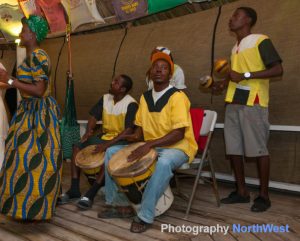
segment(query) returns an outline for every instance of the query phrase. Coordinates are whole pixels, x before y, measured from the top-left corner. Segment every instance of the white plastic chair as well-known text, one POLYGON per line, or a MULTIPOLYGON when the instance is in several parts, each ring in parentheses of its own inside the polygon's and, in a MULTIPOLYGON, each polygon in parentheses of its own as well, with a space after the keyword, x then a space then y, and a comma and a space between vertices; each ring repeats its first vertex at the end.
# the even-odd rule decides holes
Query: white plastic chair
MULTIPOLYGON (((176 170, 176 173, 183 173, 181 174, 191 175, 195 176, 193 188, 190 197, 186 198, 188 200, 188 204, 185 215, 185 219, 187 219, 189 214, 199 181, 204 164, 209 165, 211 173, 212 182, 211 183, 215 194, 218 208, 220 205, 220 201, 218 189, 212 159, 210 153, 210 145, 217 118, 217 112, 209 110, 204 110, 204 115, 202 125, 200 131, 200 136, 207 136, 206 143, 203 152, 198 154, 194 160, 190 164, 186 163, 176 170), (200 157, 197 156, 200 155, 200 157)), ((180 196, 185 196, 180 190, 179 186, 179 182, 178 180, 179 176, 175 174, 175 179, 178 192, 180 196)))

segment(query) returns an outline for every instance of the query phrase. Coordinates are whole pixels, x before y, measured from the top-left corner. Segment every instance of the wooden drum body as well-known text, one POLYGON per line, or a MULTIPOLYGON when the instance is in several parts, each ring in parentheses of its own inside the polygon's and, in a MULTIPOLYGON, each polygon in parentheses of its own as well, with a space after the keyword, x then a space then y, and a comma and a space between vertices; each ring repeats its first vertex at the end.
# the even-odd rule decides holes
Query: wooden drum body
MULTIPOLYGON (((141 159, 130 162, 127 161, 127 157, 131 154, 133 150, 144 144, 143 142, 138 142, 125 147, 113 155, 108 164, 108 171, 118 185, 120 189, 120 191, 124 192, 130 202, 133 204, 134 208, 138 209, 141 202, 143 193, 148 181, 151 177, 155 169, 157 154, 155 150, 153 149, 143 157, 141 159)), ((159 200, 156 206, 155 216, 157 216, 161 214, 167 210, 171 205, 174 198, 170 188, 168 187, 165 192, 159 200)))
POLYGON ((105 152, 100 152, 95 154, 93 153, 97 145, 90 145, 80 150, 76 156, 75 161, 76 166, 80 167, 84 172, 84 173, 89 175, 96 174, 99 172, 102 167, 104 163, 104 158, 105 152))

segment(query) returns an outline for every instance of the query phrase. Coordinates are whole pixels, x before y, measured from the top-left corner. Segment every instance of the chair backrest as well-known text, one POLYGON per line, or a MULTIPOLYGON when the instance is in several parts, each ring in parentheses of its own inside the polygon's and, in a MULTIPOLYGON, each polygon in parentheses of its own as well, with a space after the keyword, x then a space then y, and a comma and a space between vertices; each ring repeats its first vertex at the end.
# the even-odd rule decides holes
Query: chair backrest
POLYGON ((200 136, 207 136, 209 132, 213 132, 214 129, 216 124, 217 117, 217 113, 214 111, 208 110, 204 110, 204 115, 202 125, 200 131, 200 136))

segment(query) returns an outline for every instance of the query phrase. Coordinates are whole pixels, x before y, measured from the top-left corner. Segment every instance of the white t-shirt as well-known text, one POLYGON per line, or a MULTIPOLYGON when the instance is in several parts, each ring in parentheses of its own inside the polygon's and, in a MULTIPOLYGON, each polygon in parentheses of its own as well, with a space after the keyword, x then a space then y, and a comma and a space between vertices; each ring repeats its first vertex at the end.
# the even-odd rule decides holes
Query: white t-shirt
POLYGON ((169 84, 169 86, 163 90, 159 92, 156 92, 153 87, 152 91, 152 95, 154 103, 155 105, 157 101, 157 100, 163 96, 170 88, 173 88, 173 86, 169 84))
MULTIPOLYGON (((170 80, 170 85, 178 89, 183 89, 187 88, 185 84, 185 80, 184 73, 182 69, 179 65, 174 64, 174 72, 171 79, 170 80)), ((148 86, 148 90, 154 89, 153 88, 153 81, 148 79, 148 75, 146 78, 146 82, 148 86)))

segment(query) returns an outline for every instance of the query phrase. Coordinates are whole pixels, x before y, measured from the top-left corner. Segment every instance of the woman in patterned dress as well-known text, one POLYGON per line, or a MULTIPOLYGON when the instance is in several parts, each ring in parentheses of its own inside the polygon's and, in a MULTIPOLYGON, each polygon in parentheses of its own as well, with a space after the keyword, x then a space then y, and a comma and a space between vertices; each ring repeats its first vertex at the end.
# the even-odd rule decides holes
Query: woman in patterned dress
POLYGON ((47 22, 41 17, 32 15, 28 19, 24 18, 22 20, 23 27, 20 35, 21 43, 26 49, 26 58, 17 70, 17 78, 9 77, 6 71, 0 69, 0 82, 7 83, 12 87, 19 89, 22 95, 22 99, 11 121, 6 141, 4 162, 0 175, 0 212, 15 219, 28 220, 45 220, 50 219, 53 215, 61 180, 61 171, 62 161, 61 146, 59 128, 59 108, 54 98, 50 96, 50 80, 49 76, 50 68, 50 61, 48 56, 45 51, 39 48, 39 43, 46 37, 48 30, 47 22))

